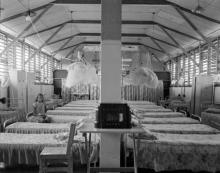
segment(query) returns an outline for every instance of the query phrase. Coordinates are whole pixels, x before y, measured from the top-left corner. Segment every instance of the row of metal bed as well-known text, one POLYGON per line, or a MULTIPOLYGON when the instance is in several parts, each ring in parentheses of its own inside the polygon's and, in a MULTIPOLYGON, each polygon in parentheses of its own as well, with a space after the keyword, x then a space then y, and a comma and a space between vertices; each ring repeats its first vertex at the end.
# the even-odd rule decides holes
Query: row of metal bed
MULTIPOLYGON (((190 170, 195 172, 200 171, 206 171, 213 172, 220 171, 220 131, 204 124, 197 120, 191 118, 180 112, 172 112, 172 110, 163 108, 162 106, 158 106, 153 103, 145 101, 127 101, 130 107, 133 115, 132 122, 136 125, 141 126, 146 132, 136 137, 137 163, 138 168, 154 169, 156 171, 190 170)), ((65 134, 69 131, 69 122, 76 122, 78 129, 86 128, 86 121, 92 122, 98 105, 97 101, 88 101, 84 100, 71 102, 63 106, 47 112, 47 115, 51 118, 52 122, 47 124, 23 122, 17 122, 5 127, 5 133, 0 133, 0 161, 9 166, 17 164, 39 164, 39 152, 46 146, 61 146, 66 145, 65 134)), ((77 133, 73 147, 74 163, 78 164, 82 164, 86 163, 85 143, 82 134, 77 133)), ((98 158, 98 146, 99 140, 98 136, 92 136, 92 157, 95 163, 98 158)), ((128 139, 127 147, 133 148, 128 139)))
MULTIPOLYGON (((50 147, 65 146, 67 142, 67 138, 71 122, 75 122, 77 124, 77 128, 81 127, 84 120, 86 120, 95 113, 93 112, 97 107, 97 103, 94 101, 74 101, 63 106, 47 112, 47 115, 51 118, 52 122, 50 123, 19 122, 17 122, 5 126, 4 133, 0 133, 0 162, 4 162, 5 166, 12 166, 20 164, 31 165, 39 165, 39 155, 44 147, 50 147), (69 111, 64 109, 68 108, 69 111)), ((74 165, 81 164, 85 164, 87 159, 86 156, 87 156, 85 148, 84 137, 78 132, 74 138, 74 143, 72 148, 74 161, 74 165)), ((96 152, 98 149, 98 142, 94 137, 93 141, 93 145, 94 161, 98 160, 97 159, 96 152)))
POLYGON ((220 171, 220 131, 207 125, 203 124, 199 121, 191 118, 181 113, 177 112, 171 112, 171 110, 162 108, 151 103, 148 104, 140 102, 131 102, 130 104, 135 116, 134 115, 134 119, 145 129, 146 133, 138 137, 136 141, 137 143, 137 156, 138 160, 137 162, 139 168, 153 169, 157 171, 190 170, 196 172, 200 171, 204 171, 213 172, 220 171), (151 108, 158 109, 152 112, 151 108))

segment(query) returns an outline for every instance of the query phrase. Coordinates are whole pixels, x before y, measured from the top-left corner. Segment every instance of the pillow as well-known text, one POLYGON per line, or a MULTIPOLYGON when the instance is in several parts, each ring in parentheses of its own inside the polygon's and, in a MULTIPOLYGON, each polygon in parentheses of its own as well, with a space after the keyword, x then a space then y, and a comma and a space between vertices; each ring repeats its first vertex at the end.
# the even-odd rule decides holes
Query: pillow
POLYGON ((220 109, 220 105, 212 104, 213 105, 209 105, 208 108, 213 108, 220 109))
POLYGON ((150 132, 144 132, 142 133, 136 134, 134 135, 135 139, 140 139, 143 140, 141 139, 148 140, 157 140, 157 137, 150 132))
POLYGON ((209 108, 205 110, 205 112, 210 113, 216 114, 220 114, 220 109, 214 108, 209 108))

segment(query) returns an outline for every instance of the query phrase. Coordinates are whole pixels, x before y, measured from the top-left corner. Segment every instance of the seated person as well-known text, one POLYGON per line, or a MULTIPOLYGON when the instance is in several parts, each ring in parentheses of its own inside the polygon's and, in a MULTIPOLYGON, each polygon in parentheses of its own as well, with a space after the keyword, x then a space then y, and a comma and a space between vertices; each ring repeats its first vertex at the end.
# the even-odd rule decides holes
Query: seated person
POLYGON ((45 123, 49 122, 49 118, 46 115, 46 103, 45 105, 43 94, 39 93, 36 98, 35 102, 33 104, 33 110, 32 114, 31 114, 27 117, 27 121, 32 122, 45 123))

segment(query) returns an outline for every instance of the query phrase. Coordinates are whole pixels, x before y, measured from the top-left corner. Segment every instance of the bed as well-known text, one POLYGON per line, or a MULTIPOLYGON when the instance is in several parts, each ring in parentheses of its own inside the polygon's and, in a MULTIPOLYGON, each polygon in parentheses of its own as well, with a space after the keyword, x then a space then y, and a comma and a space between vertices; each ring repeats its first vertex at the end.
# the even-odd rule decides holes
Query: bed
MULTIPOLYGON (((14 166, 19 164, 34 165, 38 165, 39 163, 39 155, 43 148, 47 146, 53 147, 66 145, 66 141, 67 141, 64 137, 69 135, 65 135, 63 133, 53 134, 26 134, 6 133, 0 133, 0 162, 4 162, 7 166, 14 166)), ((75 136, 75 141, 73 145, 73 153, 74 163, 77 164, 85 164, 86 162, 86 155, 85 150, 84 137, 79 134, 79 135, 75 136)), ((92 145, 92 149, 93 161, 96 161, 98 156, 97 151, 98 153, 98 142, 93 136, 92 139, 93 143, 92 145)))
POLYGON ((96 113, 95 112, 94 110, 73 110, 75 111, 71 110, 50 110, 45 114, 50 115, 58 115, 63 116, 67 115, 72 116, 70 115, 75 116, 86 116, 92 114, 96 113))
POLYGON ((139 110, 152 109, 163 109, 163 107, 155 105, 145 105, 141 106, 137 105, 133 106, 134 105, 131 106, 130 104, 130 108, 139 110))
POLYGON ((182 117, 186 116, 182 113, 178 112, 146 112, 142 113, 137 113, 134 115, 141 119, 142 118, 148 117, 157 118, 171 118, 178 117, 182 117))
POLYGON ((68 132, 69 130, 70 124, 68 123, 43 123, 25 122, 16 122, 14 123, 9 125, 5 128, 5 132, 8 133, 14 133, 31 134, 46 134, 51 133, 49 134, 57 133, 68 132))
POLYGON ((220 134, 220 131, 216 129, 211 127, 204 124, 169 124, 143 124, 142 127, 148 131, 160 133, 178 134, 220 134))
POLYGON ((220 131, 204 124, 200 124, 200 122, 196 120, 186 117, 162 118, 151 118, 147 117, 142 119, 142 127, 147 131, 140 136, 136 140, 137 159, 137 163, 139 168, 153 169, 157 172, 162 171, 168 171, 189 170, 194 172, 203 171, 213 172, 220 171, 220 131))
POLYGON ((171 109, 159 108, 154 109, 156 108, 150 108, 148 109, 144 109, 144 110, 142 109, 138 109, 133 112, 139 113, 150 112, 173 112, 171 109))
POLYGON ((220 171, 220 134, 177 134, 157 133, 153 133, 157 139, 155 140, 148 140, 144 139, 137 140, 137 159, 138 167, 141 168, 153 169, 156 171, 160 171, 189 170, 194 172, 203 171, 213 172, 220 171))
POLYGON ((12 118, 17 121, 24 121, 25 119, 25 111, 22 109, 17 109, 13 110, 0 110, 0 132, 3 126, 3 123, 8 119, 12 118))
POLYGON ((147 101, 125 101, 130 105, 155 105, 155 103, 147 101))
POLYGON ((74 122, 72 123, 79 121, 83 119, 87 119, 88 117, 83 115, 83 116, 78 115, 80 116, 67 115, 63 116, 59 115, 46 115, 49 117, 50 121, 50 123, 67 123, 74 122))
POLYGON ((92 111, 98 109, 95 107, 84 107, 78 106, 72 107, 68 107, 62 106, 64 107, 58 107, 54 110, 72 110, 70 111, 74 110, 72 111, 78 111, 82 110, 87 111, 92 111))
POLYGON ((197 120, 191 118, 185 117, 181 117, 165 118, 153 118, 145 117, 141 119, 139 119, 139 122, 142 124, 198 124, 201 123, 197 120))
POLYGON ((201 117, 202 123, 209 125, 216 128, 220 130, 220 109, 212 108, 208 108, 207 110, 201 113, 201 117))

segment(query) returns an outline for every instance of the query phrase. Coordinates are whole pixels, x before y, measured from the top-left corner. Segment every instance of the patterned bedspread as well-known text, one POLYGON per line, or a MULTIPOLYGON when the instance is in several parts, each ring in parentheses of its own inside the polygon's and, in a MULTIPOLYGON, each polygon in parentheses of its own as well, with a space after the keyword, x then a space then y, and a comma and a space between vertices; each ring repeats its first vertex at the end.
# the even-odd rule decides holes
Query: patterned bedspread
POLYGON ((186 117, 181 117, 165 118, 151 118, 145 117, 142 119, 140 119, 140 123, 145 124, 199 124, 200 122, 194 119, 186 117))
POLYGON ((24 110, 22 109, 15 109, 17 110, 7 111, 2 111, 1 109, 0 114, 0 132, 4 122, 5 121, 12 118, 17 121, 22 121, 24 120, 26 115, 24 110))
POLYGON ((190 170, 195 172, 202 171, 206 171, 213 172, 220 171, 220 134, 173 134, 157 133, 153 133, 157 138, 157 140, 138 140, 137 144, 138 162, 138 168, 148 168, 156 170, 154 171, 185 170, 190 170))
POLYGON ((134 111, 137 113, 153 112, 174 112, 170 109, 161 108, 155 109, 150 108, 152 109, 138 110, 134 111))
POLYGON ((72 107, 67 107, 63 106, 65 107, 58 107, 54 110, 65 110, 78 111, 82 110, 85 111, 92 111, 98 109, 95 107, 76 107, 78 106, 72 107))
POLYGON ((130 105, 155 105, 155 103, 147 101, 125 101, 130 105))
POLYGON ((93 113, 95 113, 95 111, 87 110, 73 110, 75 111, 71 110, 49 110, 48 112, 47 110, 47 115, 60 115, 65 116, 65 115, 80 116, 85 116, 89 115, 93 113))
POLYGON ((202 123, 203 123, 211 126, 216 128, 220 130, 220 114, 218 113, 211 113, 207 112, 203 112, 201 113, 202 123))
POLYGON ((134 111, 144 111, 148 109, 166 109, 160 106, 154 105, 137 106, 136 105, 134 106, 130 106, 130 108, 134 111))
POLYGON ((49 119, 50 117, 50 122, 53 123, 67 123, 72 122, 74 123, 79 121, 83 119, 85 119, 88 117, 86 116, 79 116, 67 115, 63 116, 59 115, 48 115, 49 119))
POLYGON ((152 132, 166 133, 173 134, 220 134, 220 131, 216 129, 206 125, 202 124, 145 124, 144 123, 143 128, 152 132))
POLYGON ((14 133, 31 134, 36 134, 51 133, 55 133, 68 132, 69 130, 70 124, 66 123, 42 123, 24 122, 16 122, 6 127, 5 132, 10 133, 14 133))
MULTIPOLYGON (((0 162, 4 162, 7 164, 6 165, 10 166, 18 164, 29 164, 34 165, 39 164, 39 155, 43 148, 47 146, 53 147, 58 146, 65 146, 67 141, 66 138, 59 137, 62 136, 67 136, 64 134, 65 135, 59 134, 26 134, 4 133, 0 133, 0 162)), ((86 157, 84 139, 82 136, 75 136, 75 141, 73 145, 73 150, 72 148, 73 153, 74 163, 81 164, 79 163, 83 164, 86 163, 86 157)), ((97 143, 92 139, 93 143, 92 148, 92 153, 94 154, 93 158, 97 158, 97 154, 98 148, 97 143)))
POLYGON ((145 113, 136 114, 137 117, 142 118, 148 117, 155 118, 167 118, 180 117, 184 117, 185 115, 179 112, 143 112, 145 113))

